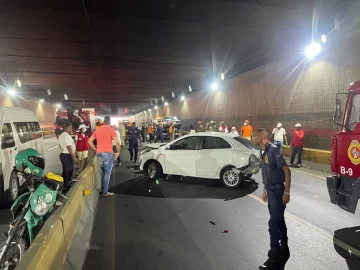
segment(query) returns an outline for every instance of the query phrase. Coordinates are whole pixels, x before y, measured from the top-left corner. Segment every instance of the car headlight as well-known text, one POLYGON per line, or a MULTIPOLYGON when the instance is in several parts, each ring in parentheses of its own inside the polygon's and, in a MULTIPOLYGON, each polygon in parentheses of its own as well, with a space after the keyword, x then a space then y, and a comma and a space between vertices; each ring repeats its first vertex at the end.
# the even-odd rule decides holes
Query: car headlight
POLYGON ((250 164, 257 164, 255 165, 259 164, 259 159, 253 154, 251 154, 249 160, 250 164))
POLYGON ((146 149, 142 151, 141 150, 140 155, 144 155, 146 153, 151 151, 153 149, 146 149))
POLYGON ((48 204, 40 197, 38 197, 38 200, 35 210, 34 210, 36 215, 41 216, 43 216, 48 213, 49 210, 52 206, 52 204, 48 204))

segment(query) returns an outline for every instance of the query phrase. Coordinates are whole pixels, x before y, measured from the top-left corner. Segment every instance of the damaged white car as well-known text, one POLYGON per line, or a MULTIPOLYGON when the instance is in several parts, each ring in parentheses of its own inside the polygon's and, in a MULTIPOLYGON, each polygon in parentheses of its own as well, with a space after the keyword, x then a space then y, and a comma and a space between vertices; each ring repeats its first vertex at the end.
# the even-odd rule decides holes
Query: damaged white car
POLYGON ((219 178, 226 187, 235 188, 239 186, 245 179, 249 179, 252 175, 258 173, 260 169, 259 156, 259 149, 251 142, 237 135, 217 132, 200 132, 181 137, 169 143, 153 144, 147 145, 145 150, 140 153, 140 169, 144 171, 151 179, 156 179, 160 177, 164 174, 169 175, 176 175, 215 179, 219 178))

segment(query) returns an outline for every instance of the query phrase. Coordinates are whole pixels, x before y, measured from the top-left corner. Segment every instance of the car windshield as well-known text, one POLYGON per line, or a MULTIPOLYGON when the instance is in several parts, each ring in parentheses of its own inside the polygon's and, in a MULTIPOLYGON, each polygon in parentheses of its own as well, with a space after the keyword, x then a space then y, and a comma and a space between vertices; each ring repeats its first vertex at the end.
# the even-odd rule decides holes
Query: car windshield
POLYGON ((261 147, 257 146, 250 141, 239 136, 235 137, 234 136, 234 140, 235 140, 239 142, 245 146, 246 147, 252 150, 260 150, 260 148, 261 147))

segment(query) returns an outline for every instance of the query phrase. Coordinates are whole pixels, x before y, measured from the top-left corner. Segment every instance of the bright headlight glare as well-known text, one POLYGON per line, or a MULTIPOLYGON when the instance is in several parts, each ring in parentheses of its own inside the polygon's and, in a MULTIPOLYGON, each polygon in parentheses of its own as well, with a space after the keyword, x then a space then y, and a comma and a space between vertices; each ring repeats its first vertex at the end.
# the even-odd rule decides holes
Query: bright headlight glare
POLYGON ((46 202, 40 197, 38 197, 38 200, 37 205, 35 209, 35 214, 39 216, 43 216, 48 213, 49 210, 52 206, 52 204, 46 204, 46 202))

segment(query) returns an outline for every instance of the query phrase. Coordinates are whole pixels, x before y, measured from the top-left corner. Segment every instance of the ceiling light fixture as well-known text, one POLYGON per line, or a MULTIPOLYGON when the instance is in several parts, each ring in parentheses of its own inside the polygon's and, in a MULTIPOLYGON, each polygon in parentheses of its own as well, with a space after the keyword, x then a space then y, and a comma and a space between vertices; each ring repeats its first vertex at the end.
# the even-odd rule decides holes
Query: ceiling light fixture
POLYGON ((17 84, 20 89, 22 85, 22 84, 20 80, 18 78, 17 80, 17 84))
POLYGON ((215 82, 211 84, 211 90, 214 91, 218 89, 218 84, 215 82))
POLYGON ((221 80, 224 80, 225 76, 224 78, 224 73, 221 73, 221 80))
POLYGON ((44 99, 40 99, 39 101, 42 105, 44 103, 44 99))
POLYGON ((15 96, 16 92, 15 89, 9 89, 8 92, 11 96, 15 96))
POLYGON ((185 96, 183 94, 181 97, 181 100, 185 100, 185 96))
POLYGON ((305 48, 305 53, 308 58, 312 58, 316 56, 320 53, 321 49, 321 45, 319 43, 315 42, 312 43, 308 46, 305 48))
POLYGON ((168 106, 168 102, 165 102, 164 105, 167 106, 168 106))
POLYGON ((192 88, 193 87, 189 86, 189 92, 192 92, 192 88))

